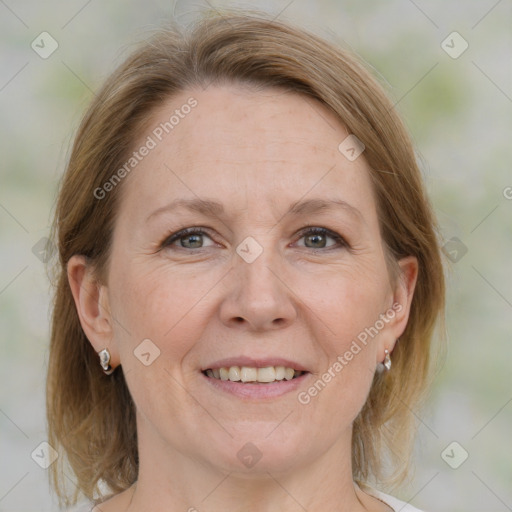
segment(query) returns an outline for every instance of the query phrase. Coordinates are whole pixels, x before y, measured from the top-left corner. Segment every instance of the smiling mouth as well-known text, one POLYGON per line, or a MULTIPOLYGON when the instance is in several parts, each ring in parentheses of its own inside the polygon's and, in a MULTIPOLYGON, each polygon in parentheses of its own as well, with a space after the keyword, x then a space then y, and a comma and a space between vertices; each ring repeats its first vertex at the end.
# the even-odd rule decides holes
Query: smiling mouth
POLYGON ((213 379, 227 381, 243 383, 256 383, 267 384, 282 381, 288 381, 299 377, 304 374, 310 372, 296 370, 292 368, 281 366, 272 366, 260 368, 255 367, 235 366, 212 369, 206 369, 201 372, 208 377, 213 379))

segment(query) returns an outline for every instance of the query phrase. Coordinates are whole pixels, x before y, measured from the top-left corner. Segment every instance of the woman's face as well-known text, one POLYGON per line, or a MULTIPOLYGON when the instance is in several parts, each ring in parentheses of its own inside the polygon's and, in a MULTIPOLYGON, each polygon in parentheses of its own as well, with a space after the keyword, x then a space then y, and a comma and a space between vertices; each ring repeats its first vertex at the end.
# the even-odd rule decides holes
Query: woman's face
MULTIPOLYGON (((395 288, 389 280, 368 168, 363 154, 356 159, 348 140, 338 149, 349 133, 323 105, 302 96, 274 89, 256 91, 236 85, 188 90, 166 102, 152 116, 134 149, 146 146, 126 180, 116 222, 106 292, 112 327, 111 351, 114 365, 121 364, 137 409, 140 453, 179 454, 229 472, 274 471, 310 464, 327 454, 346 455, 350 447, 351 425, 366 400, 376 367, 406 326, 411 288, 398 282, 395 288), (257 375, 263 379, 282 378, 283 369, 256 370, 277 365, 307 371, 300 378, 269 383, 250 383, 257 375), (206 375, 206 369, 232 368, 218 376, 237 378, 236 367, 243 367, 241 378, 250 382, 231 382, 206 375), (199 232, 171 236, 186 228, 196 228, 199 232)), ((401 266, 408 271, 408 259, 401 266)))

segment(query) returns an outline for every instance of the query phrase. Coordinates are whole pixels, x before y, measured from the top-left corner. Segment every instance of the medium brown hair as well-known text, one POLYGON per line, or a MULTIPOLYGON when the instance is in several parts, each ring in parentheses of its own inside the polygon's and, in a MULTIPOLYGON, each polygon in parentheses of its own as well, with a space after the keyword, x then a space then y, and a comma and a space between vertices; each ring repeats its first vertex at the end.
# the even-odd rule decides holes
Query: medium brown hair
POLYGON ((61 455, 52 468, 51 481, 62 503, 74 503, 80 492, 90 499, 103 495, 98 484, 105 484, 113 494, 128 488, 138 477, 138 457, 135 409, 120 366, 110 377, 103 374, 97 356, 82 329, 67 278, 66 265, 73 254, 85 255, 102 282, 108 274, 109 251, 124 180, 100 200, 94 194, 128 159, 142 128, 153 110, 177 93, 192 87, 227 82, 279 88, 319 101, 333 111, 345 127, 365 144, 364 157, 368 165, 377 200, 378 217, 391 275, 397 277, 397 259, 411 255, 418 259, 419 271, 408 324, 394 350, 392 372, 375 376, 366 404, 353 424, 352 459, 354 480, 385 484, 384 459, 390 461, 395 479, 406 474, 415 422, 413 412, 429 383, 433 360, 432 343, 440 340, 434 333, 438 318, 444 322, 445 282, 434 214, 427 198, 411 141, 390 100, 359 59, 338 46, 291 24, 274 21, 262 13, 225 12, 221 15, 207 14, 185 31, 176 25, 166 26, 141 45, 111 75, 91 102, 78 131, 58 194, 53 229, 58 252, 47 387, 47 411, 49 442, 61 455), (68 493, 65 482, 69 466, 74 474, 76 492, 68 493))

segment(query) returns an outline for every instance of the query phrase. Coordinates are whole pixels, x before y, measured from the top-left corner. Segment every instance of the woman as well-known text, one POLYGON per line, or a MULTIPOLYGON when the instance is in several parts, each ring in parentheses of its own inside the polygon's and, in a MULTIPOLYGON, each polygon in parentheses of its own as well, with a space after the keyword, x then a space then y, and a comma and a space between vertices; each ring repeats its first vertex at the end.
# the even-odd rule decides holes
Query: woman
POLYGON ((388 97, 355 57, 312 34, 261 16, 233 14, 205 17, 185 35, 176 28, 163 29, 133 53, 110 77, 95 97, 79 129, 60 190, 54 224, 61 259, 54 308, 48 383, 49 442, 62 454, 52 468, 54 488, 65 505, 75 504, 80 492, 90 501, 82 510, 110 512, 149 510, 368 511, 417 510, 375 488, 399 481, 406 474, 414 421, 411 411, 425 391, 429 377, 434 329, 444 310, 444 281, 435 221, 409 139, 388 97), (76 476, 76 492, 66 490, 65 460, 76 476))

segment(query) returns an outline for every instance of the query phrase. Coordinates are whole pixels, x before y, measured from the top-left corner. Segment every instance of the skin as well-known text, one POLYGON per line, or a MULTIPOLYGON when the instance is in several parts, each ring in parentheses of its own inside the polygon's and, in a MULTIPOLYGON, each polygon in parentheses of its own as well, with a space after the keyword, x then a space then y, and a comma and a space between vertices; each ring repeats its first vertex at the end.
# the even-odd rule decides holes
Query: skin
POLYGON ((141 135, 140 143, 192 95, 199 103, 138 165, 126 179, 112 243, 112 253, 106 282, 99 284, 81 256, 74 256, 68 264, 68 275, 83 329, 97 352, 108 346, 114 367, 121 365, 136 406, 140 464, 138 484, 100 505, 103 512, 127 510, 205 511, 240 510, 264 512, 392 510, 360 490, 352 482, 351 453, 351 426, 365 402, 377 364, 382 361, 406 327, 417 275, 417 260, 412 256, 399 261, 402 278, 393 283, 388 275, 368 167, 363 155, 351 163, 337 148, 349 133, 333 114, 321 104, 296 94, 273 89, 256 91, 237 84, 189 90, 170 99, 153 113, 141 135), (268 400, 246 400, 216 390, 199 371, 218 359, 240 355, 285 357, 302 363, 311 372, 298 391, 306 390, 348 349, 356 336, 395 304, 403 306, 385 326, 306 406, 298 402, 296 391, 268 400), (337 197, 361 211, 359 220, 342 209, 299 215, 286 214, 291 203, 303 199, 337 197), (182 209, 147 217, 176 198, 212 198, 224 204, 224 216, 214 217, 182 209), (250 235, 264 250, 251 264, 237 255, 236 247, 250 235), (147 337, 160 349, 160 355, 147 367, 134 354, 134 350, 147 337), (202 227, 207 234, 197 238, 186 236, 159 250, 160 243, 170 234, 191 226, 202 227), (254 444, 263 456, 252 468, 245 467, 236 455, 247 442, 254 444), (300 234, 305 226, 324 227, 342 236, 351 247, 341 246, 329 236, 300 234))

